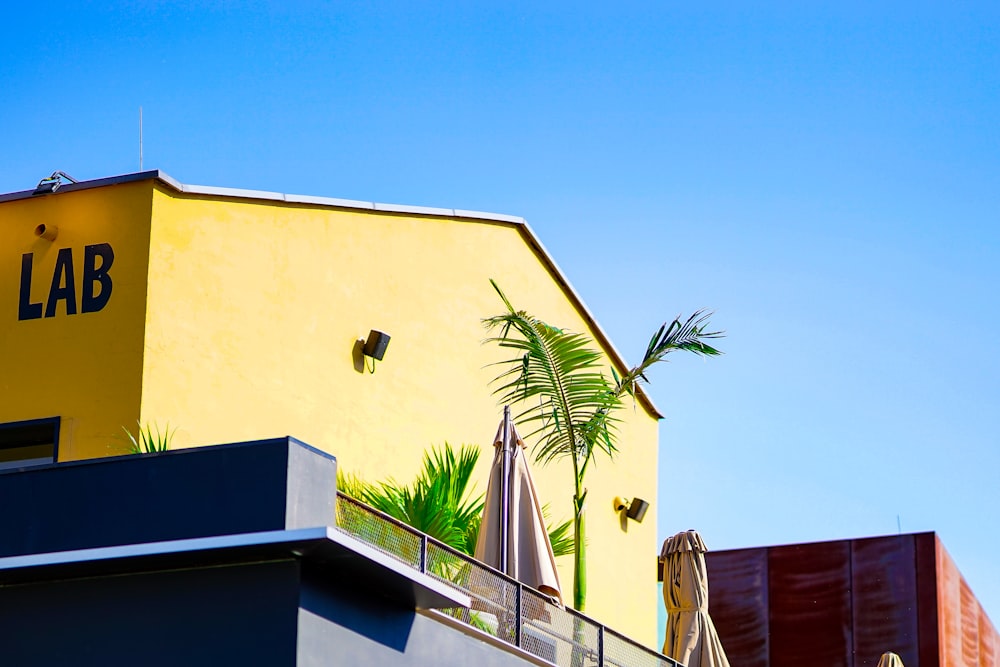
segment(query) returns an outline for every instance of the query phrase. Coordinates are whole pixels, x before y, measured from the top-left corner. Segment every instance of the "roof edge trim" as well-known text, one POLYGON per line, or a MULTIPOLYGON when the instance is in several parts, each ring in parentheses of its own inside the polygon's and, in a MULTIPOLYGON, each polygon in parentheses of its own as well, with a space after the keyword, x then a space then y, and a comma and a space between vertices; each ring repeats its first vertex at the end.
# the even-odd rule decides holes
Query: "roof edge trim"
MULTIPOLYGON (((148 170, 145 171, 65 184, 61 185, 56 192, 37 196, 42 197, 68 192, 91 189, 113 185, 150 180, 159 180, 180 192, 183 188, 182 184, 160 170, 148 170)), ((0 194, 0 202, 34 198, 34 188, 26 190, 0 194)))
MULTIPOLYGON (((627 370, 629 366, 625 359, 583 300, 552 256, 547 250, 528 223, 525 221, 519 224, 530 244, 549 267, 553 274, 579 310, 588 324, 596 334, 599 343, 609 351, 612 363, 618 365, 620 370, 627 370)), ((664 416, 641 386, 638 386, 636 392, 639 400, 650 413, 658 419, 663 419, 664 416)))

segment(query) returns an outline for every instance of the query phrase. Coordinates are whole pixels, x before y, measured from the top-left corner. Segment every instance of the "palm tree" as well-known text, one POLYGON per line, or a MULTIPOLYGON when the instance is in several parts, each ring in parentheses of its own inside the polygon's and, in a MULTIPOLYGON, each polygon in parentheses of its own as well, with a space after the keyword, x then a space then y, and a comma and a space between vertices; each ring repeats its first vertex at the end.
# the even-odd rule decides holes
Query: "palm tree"
MULTIPOLYGON (((392 479, 373 484, 351 475, 338 475, 338 486, 341 491, 431 536, 458 551, 470 555, 474 554, 482 517, 484 494, 472 495, 472 476, 480 454, 480 447, 464 445, 457 451, 446 442, 440 449, 432 448, 424 454, 422 469, 410 484, 401 484, 392 479)), ((555 556, 572 554, 572 540, 569 536, 570 520, 548 529, 555 556)))
POLYGON ((598 451, 612 458, 617 450, 617 412, 629 397, 633 397, 640 383, 649 382, 644 372, 672 352, 681 350, 705 356, 716 356, 720 352, 706 342, 724 334, 706 331, 709 315, 700 310, 683 321, 679 318, 662 326, 651 338, 641 362, 620 376, 612 366, 610 379, 602 370, 603 356, 586 334, 571 332, 551 326, 527 312, 515 309, 495 281, 490 280, 508 311, 483 321, 487 330, 499 333, 487 340, 513 352, 513 357, 497 363, 502 369, 494 381, 501 402, 520 405, 517 422, 533 429, 527 437, 538 437, 534 450, 536 461, 543 464, 567 458, 571 461, 574 475, 573 507, 574 607, 583 612, 586 599, 586 571, 584 503, 587 492, 583 482, 588 468, 598 451))

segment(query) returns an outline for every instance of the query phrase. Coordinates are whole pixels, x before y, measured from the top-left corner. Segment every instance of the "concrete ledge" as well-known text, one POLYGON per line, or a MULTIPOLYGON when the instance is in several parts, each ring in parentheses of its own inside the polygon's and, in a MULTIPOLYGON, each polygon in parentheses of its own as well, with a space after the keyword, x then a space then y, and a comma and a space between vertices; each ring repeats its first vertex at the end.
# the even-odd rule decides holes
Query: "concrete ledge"
POLYGON ((393 600, 408 608, 431 609, 472 605, 468 595, 409 567, 332 527, 309 528, 126 545, 0 558, 0 585, 125 574, 163 569, 205 568, 244 562, 258 562, 279 559, 298 559, 317 568, 327 579, 340 580, 352 587, 362 586, 370 593, 393 600))

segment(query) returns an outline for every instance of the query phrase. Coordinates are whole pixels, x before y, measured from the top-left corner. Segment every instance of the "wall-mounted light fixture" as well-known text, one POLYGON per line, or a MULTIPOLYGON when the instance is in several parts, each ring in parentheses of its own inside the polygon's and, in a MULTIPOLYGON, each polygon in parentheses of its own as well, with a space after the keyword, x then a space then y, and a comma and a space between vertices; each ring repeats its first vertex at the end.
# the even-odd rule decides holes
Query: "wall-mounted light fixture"
POLYGON ((34 231, 35 235, 43 239, 50 241, 54 241, 58 234, 58 227, 54 225, 48 225, 43 223, 38 225, 37 225, 34 231))
POLYGON ((53 193, 63 184, 63 180, 73 183, 77 183, 77 180, 62 171, 55 171, 48 177, 42 179, 38 184, 32 194, 32 196, 53 193))
POLYGON ((367 338, 364 342, 362 348, 363 357, 372 359, 370 373, 374 373, 374 366, 376 361, 381 361, 384 357, 387 346, 390 340, 390 336, 382 331, 372 329, 369 333, 367 338))
POLYGON ((370 332, 364 344, 363 351, 364 355, 379 361, 383 359, 387 346, 390 340, 390 336, 384 332, 372 329, 370 332))
POLYGON ((617 495, 613 502, 615 511, 620 512, 624 511, 627 517, 639 523, 641 523, 649 507, 649 502, 637 497, 629 500, 617 495))

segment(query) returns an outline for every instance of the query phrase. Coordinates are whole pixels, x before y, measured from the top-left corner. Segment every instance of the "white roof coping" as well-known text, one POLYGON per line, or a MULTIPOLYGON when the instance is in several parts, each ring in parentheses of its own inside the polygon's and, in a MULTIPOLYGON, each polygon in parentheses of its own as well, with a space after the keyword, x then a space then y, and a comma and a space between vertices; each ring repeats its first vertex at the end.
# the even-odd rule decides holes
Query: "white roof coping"
POLYGON ((453 209, 419 206, 391 204, 375 203, 373 208, 378 211, 386 212, 412 214, 445 217, 453 217, 453 209))
POLYGON ((373 202, 314 196, 285 194, 285 201, 289 203, 293 203, 346 208, 352 208, 370 210, 374 210, 377 205, 373 202))

